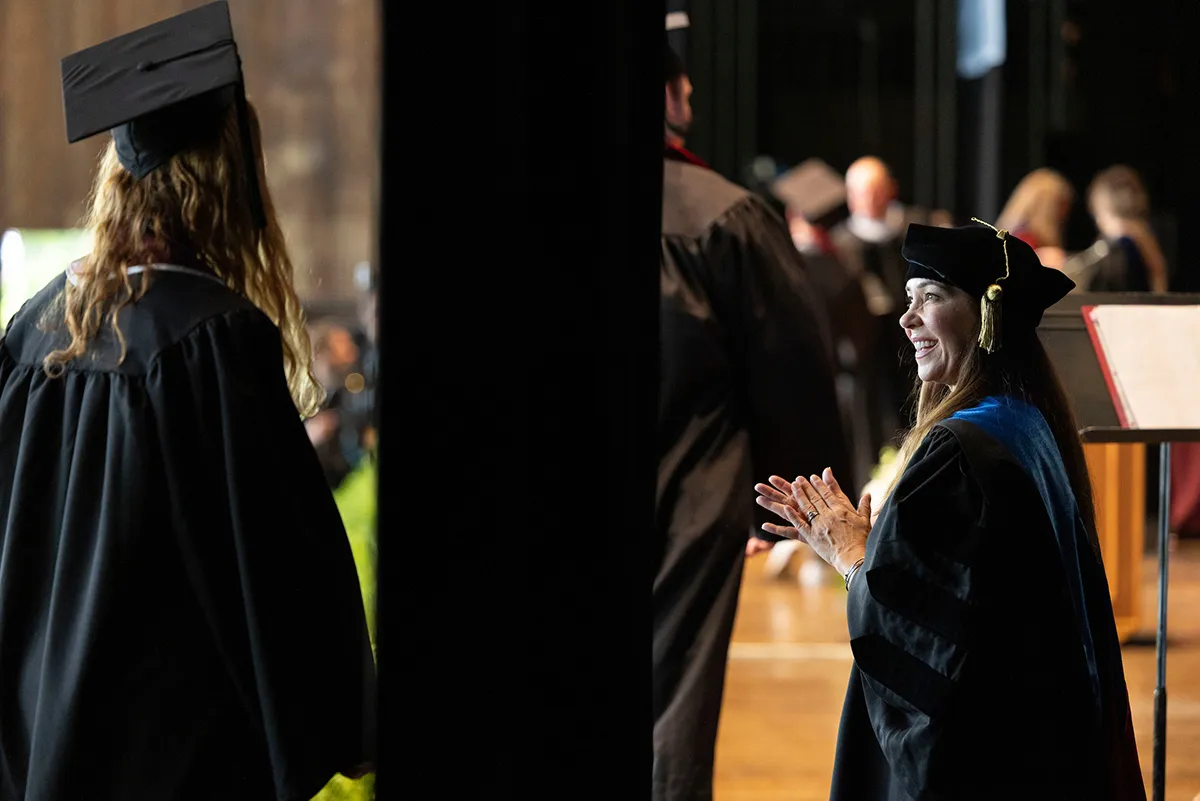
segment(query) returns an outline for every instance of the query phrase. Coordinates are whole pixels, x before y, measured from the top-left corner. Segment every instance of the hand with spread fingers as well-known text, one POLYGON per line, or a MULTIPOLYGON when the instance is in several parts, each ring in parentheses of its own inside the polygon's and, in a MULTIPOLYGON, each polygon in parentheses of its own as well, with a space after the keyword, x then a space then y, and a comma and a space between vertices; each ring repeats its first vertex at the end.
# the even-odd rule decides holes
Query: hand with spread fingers
POLYGON ((872 525, 871 500, 869 493, 864 495, 856 507, 840 488, 830 469, 826 468, 823 476, 798 477, 792 483, 778 476, 770 476, 770 486, 761 483, 754 486, 760 497, 755 499, 760 505, 787 521, 790 525, 763 524, 763 529, 769 533, 806 542, 824 560, 844 575, 865 553, 866 540, 872 525))

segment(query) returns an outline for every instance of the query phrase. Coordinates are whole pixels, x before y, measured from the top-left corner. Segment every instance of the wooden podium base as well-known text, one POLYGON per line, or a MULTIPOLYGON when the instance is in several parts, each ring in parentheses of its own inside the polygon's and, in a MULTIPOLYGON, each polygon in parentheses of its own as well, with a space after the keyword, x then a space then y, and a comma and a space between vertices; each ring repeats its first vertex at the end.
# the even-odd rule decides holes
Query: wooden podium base
POLYGON ((1146 445, 1138 443, 1085 443, 1084 451, 1092 481, 1099 542, 1110 589, 1118 635, 1123 645, 1141 630, 1141 592, 1146 510, 1146 445))

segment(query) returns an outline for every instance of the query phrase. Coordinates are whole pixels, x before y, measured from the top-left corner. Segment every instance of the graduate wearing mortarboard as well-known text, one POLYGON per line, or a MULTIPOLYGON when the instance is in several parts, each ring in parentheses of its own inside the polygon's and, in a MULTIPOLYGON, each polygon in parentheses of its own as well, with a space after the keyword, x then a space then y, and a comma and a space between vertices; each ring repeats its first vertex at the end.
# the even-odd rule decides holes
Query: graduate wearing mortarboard
POLYGON ((685 69, 668 47, 662 227, 659 452, 656 524, 665 549, 657 558, 653 597, 654 759, 652 801, 707 801, 712 797, 713 761, 728 650, 745 556, 779 539, 758 529, 748 478, 755 474, 792 470, 812 460, 849 470, 849 456, 834 385, 833 344, 824 307, 783 222, 763 198, 729 182, 683 148, 681 135, 690 117, 685 69))
POLYGON ((245 95, 227 4, 219 1, 71 55, 61 65, 68 140, 112 131, 95 180, 89 220, 95 249, 28 301, 12 320, 0 348, 0 795, 6 801, 310 800, 337 772, 360 776, 373 758, 374 666, 355 567, 340 517, 302 423, 323 396, 310 373, 311 356, 285 245, 266 186, 257 118, 245 95))
POLYGON ((853 663, 841 721, 831 795, 832 801, 1030 800, 1128 801, 1145 798, 1110 595, 1097 540, 1090 482, 1073 413, 1036 331, 1044 310, 1064 297, 1074 285, 1062 272, 1041 266, 1032 248, 1007 232, 982 224, 946 229, 913 224, 905 237, 908 305, 899 321, 914 350, 921 382, 915 425, 904 440, 896 477, 880 507, 865 495, 857 504, 845 495, 832 471, 757 485, 759 503, 788 521, 771 532, 804 540, 844 575, 853 663))

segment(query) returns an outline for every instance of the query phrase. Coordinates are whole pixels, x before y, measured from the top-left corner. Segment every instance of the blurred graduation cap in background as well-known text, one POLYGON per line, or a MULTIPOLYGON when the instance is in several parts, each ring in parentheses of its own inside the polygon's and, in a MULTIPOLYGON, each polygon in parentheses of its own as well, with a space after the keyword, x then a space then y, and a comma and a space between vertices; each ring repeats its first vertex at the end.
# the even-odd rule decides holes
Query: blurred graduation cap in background
POLYGON ((242 69, 226 0, 218 0, 85 49, 62 59, 62 80, 67 139, 70 144, 108 130, 112 133, 120 163, 139 181, 170 160, 176 154, 218 134, 231 105, 236 107, 243 146, 244 172, 252 215, 260 228, 266 225, 252 144, 242 69))
POLYGON ((846 188, 843 176, 819 158, 809 158, 776 178, 771 185, 771 193, 784 204, 789 213, 800 215, 811 224, 827 230, 850 215, 846 203, 846 188))

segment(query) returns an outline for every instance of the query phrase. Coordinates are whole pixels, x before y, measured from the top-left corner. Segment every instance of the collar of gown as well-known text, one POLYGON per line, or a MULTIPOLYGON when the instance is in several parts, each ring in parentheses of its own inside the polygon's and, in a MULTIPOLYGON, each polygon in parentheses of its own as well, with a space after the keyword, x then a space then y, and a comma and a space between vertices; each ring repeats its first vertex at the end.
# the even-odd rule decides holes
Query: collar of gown
MULTIPOLYGON (((134 275, 151 270, 166 272, 173 272, 187 274, 213 281, 225 285, 223 281, 214 273, 199 268, 167 263, 152 263, 145 265, 136 265, 126 268, 127 275, 134 275)), ((72 262, 67 269, 66 274, 67 279, 73 286, 79 286, 81 278, 80 271, 82 259, 72 262)))
POLYGON ((898 233, 888 220, 880 220, 857 216, 851 216, 846 222, 847 227, 853 235, 864 241, 876 244, 887 242, 896 238, 898 233))
POLYGON ((712 169, 709 165, 697 156, 681 146, 676 145, 669 143, 665 143, 665 157, 674 160, 683 161, 708 169, 712 169))

